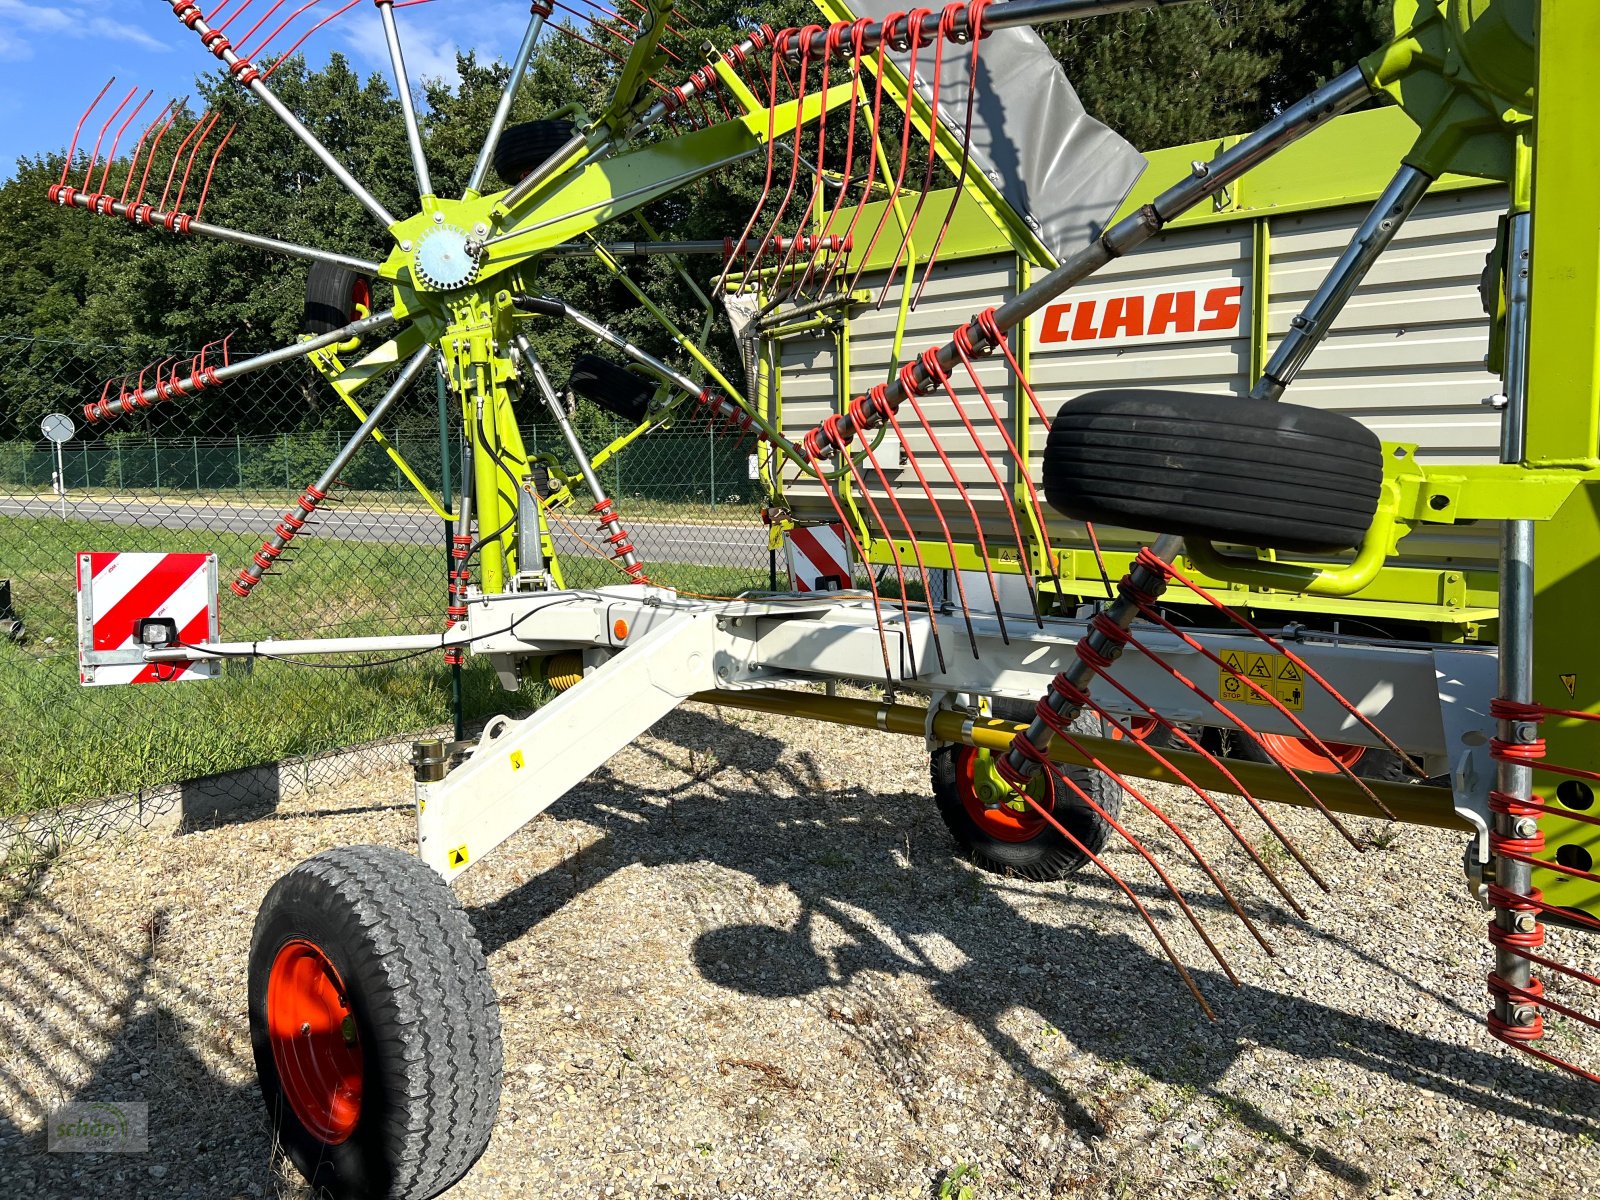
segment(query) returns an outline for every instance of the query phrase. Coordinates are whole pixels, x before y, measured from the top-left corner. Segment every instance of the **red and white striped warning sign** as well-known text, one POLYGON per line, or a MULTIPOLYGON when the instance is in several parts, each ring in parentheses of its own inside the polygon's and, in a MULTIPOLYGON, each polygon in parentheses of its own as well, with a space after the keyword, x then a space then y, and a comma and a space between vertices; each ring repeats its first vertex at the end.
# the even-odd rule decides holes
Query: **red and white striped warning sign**
POLYGON ((794 526, 786 534, 786 551, 790 575, 796 590, 802 592, 846 590, 852 587, 851 558, 848 535, 843 525, 837 523, 824 526, 794 526))
POLYGON ((81 683, 92 686, 160 683, 214 678, 219 664, 213 661, 184 664, 151 664, 143 661, 144 648, 139 641, 141 622, 155 618, 173 621, 179 643, 192 644, 218 640, 217 556, 207 554, 113 553, 84 553, 77 556, 78 615, 81 683))

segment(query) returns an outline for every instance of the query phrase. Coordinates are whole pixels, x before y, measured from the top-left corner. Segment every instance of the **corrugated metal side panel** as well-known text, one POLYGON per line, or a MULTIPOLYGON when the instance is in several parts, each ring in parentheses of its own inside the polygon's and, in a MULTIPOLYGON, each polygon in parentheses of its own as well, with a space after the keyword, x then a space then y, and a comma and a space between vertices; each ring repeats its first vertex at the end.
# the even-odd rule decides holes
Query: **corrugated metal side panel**
MULTIPOLYGON (((1499 461, 1500 413, 1483 402, 1502 386, 1484 367, 1489 327, 1478 287, 1508 195, 1500 188, 1486 188, 1427 196, 1373 269, 1287 394, 1293 402, 1347 413, 1366 424, 1384 440, 1417 443, 1419 461, 1438 463, 1499 461)), ((1269 334, 1275 346, 1340 254, 1367 210, 1348 207, 1272 220, 1269 334)), ((1399 566, 1497 562, 1498 523, 1484 522, 1473 525, 1423 527, 1400 543, 1399 566)))
MULTIPOLYGON (((1493 461, 1497 456, 1499 415, 1483 403, 1500 385, 1483 367, 1488 327, 1478 296, 1479 280, 1506 197, 1501 189, 1486 188, 1429 196, 1366 281, 1290 392, 1292 401, 1347 412, 1390 441, 1417 441, 1425 462, 1493 461)), ((1077 395, 1103 388, 1146 386, 1240 395, 1248 391, 1253 255, 1251 222, 1241 222, 1165 234, 1068 295, 1237 280, 1245 298, 1238 336, 1168 340, 1161 343, 1079 348, 1033 343, 1029 375, 1047 414, 1077 395)), ((1270 340, 1275 345, 1347 243, 1367 210, 1355 206, 1271 219, 1270 340)), ((1016 292, 1015 263, 1008 256, 939 264, 918 311, 909 314, 903 349, 908 356, 944 341, 958 324, 1016 292)), ((992 550, 1012 544, 1010 523, 993 480, 948 398, 934 395, 921 405, 976 508, 992 550)), ((824 343, 796 341, 783 347, 784 428, 794 438, 827 413, 836 386, 834 356, 824 343)), ((1402 543, 1401 564, 1493 563, 1498 535, 1494 524, 1423 529, 1402 543)), ((890 367, 895 310, 858 311, 850 326, 852 396, 884 380, 890 367)), ((907 440, 959 542, 976 541, 960 494, 909 405, 901 413, 907 440)), ((889 472, 897 496, 921 539, 943 540, 922 487, 909 465, 889 472)), ((958 392, 990 455, 1000 464, 1005 446, 970 382, 958 392)), ((980 374, 1002 416, 1010 419, 1011 380, 1001 358, 982 363, 980 374)), ((790 489, 802 516, 830 520, 833 513, 815 486, 790 489)), ((1051 515, 1051 536, 1066 545, 1088 545, 1081 525, 1051 515)), ((1037 482, 1047 430, 1032 420, 1030 466, 1037 482)), ((1131 532, 1101 529, 1102 544, 1129 549, 1147 540, 1131 532)), ((882 276, 862 280, 863 288, 881 288, 882 276)), ((898 521, 884 505, 885 516, 898 534, 898 521)))

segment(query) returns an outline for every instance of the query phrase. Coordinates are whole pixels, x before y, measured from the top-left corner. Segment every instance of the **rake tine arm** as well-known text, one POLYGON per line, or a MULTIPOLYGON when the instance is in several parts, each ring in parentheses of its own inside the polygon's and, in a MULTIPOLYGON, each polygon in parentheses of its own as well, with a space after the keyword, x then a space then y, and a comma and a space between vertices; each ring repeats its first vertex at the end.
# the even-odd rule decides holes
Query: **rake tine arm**
POLYGON ((162 401, 187 396, 263 369, 309 355, 340 343, 364 336, 388 325, 395 320, 393 310, 385 310, 326 334, 221 367, 209 368, 190 379, 181 379, 175 386, 160 382, 156 387, 139 389, 116 401, 88 406, 85 411, 85 419, 93 423, 162 401))
POLYGON ((372 407, 363 423, 348 440, 315 483, 307 488, 274 527, 274 533, 254 556, 250 565, 242 570, 230 586, 231 591, 245 599, 272 565, 280 561, 284 552, 318 509, 363 444, 374 434, 379 424, 429 363, 434 353, 433 346, 424 346, 405 366, 382 398, 372 407))
POLYGON ((121 216, 135 224, 181 234, 204 236, 309 260, 326 262, 346 267, 367 275, 377 275, 380 264, 352 256, 204 222, 188 214, 164 211, 152 205, 127 203, 104 197, 84 194, 70 188, 52 187, 48 193, 51 201, 60 205, 78 207, 97 214, 121 216))
POLYGON ((394 226, 397 220, 387 209, 288 108, 265 83, 262 72, 249 60, 238 55, 225 35, 207 24, 198 5, 186 0, 166 0, 176 17, 199 36, 203 45, 224 64, 229 75, 256 95, 329 170, 352 195, 387 228, 394 226))
POLYGON ((376 0, 383 23, 410 150, 421 196, 432 196, 434 190, 421 136, 420 128, 410 87, 399 30, 394 14, 394 0, 376 0))
POLYGON ((536 0, 531 6, 530 20, 512 63, 507 81, 467 186, 467 193, 479 193, 491 167, 494 153, 511 113, 517 92, 524 77, 545 24, 551 14, 550 0, 536 0))

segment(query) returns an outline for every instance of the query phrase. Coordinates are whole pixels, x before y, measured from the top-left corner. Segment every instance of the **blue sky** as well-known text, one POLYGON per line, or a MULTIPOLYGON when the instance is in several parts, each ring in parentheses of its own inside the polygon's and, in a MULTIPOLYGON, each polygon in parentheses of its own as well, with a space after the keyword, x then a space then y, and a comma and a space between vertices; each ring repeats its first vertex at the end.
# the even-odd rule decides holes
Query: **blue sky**
MULTIPOLYGON (((130 139, 169 97, 192 93, 194 78, 220 65, 173 16, 167 0, 121 0, 114 4, 96 4, 91 0, 0 0, 0 178, 10 177, 16 158, 67 146, 80 115, 110 75, 118 81, 86 128, 91 141, 117 101, 132 87, 155 89, 155 94, 129 132, 130 139)), ((528 0, 437 0, 397 11, 410 75, 453 77, 456 49, 476 49, 481 58, 510 58, 528 21, 528 0)), ((343 51, 362 72, 390 70, 380 17, 372 4, 362 3, 319 33, 304 49, 313 63, 324 61, 331 50, 343 51)), ((292 27, 300 32, 342 5, 343 0, 325 0, 292 27)), ((245 31, 273 0, 256 0, 234 33, 245 31)), ((287 0, 273 23, 297 9, 304 0, 287 0)), ((209 11, 218 0, 201 0, 209 11)))

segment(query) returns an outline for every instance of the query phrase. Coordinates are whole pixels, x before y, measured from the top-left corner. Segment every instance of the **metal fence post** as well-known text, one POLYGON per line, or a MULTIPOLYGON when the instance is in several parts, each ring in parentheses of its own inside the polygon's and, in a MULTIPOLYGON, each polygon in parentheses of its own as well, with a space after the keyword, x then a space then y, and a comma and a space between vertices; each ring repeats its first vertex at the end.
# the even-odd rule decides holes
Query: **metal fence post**
POLYGON ((236 448, 236 486, 238 491, 243 492, 244 488, 241 437, 237 432, 235 436, 236 448))
POLYGON ((125 488, 122 449, 121 440, 114 442, 114 447, 117 475, 117 490, 121 493, 125 488))
POLYGON ((285 479, 284 487, 286 491, 293 489, 290 478, 289 443, 288 434, 282 435, 284 455, 285 479))
MULTIPOLYGON (((443 372, 439 370, 436 374, 436 387, 441 465, 441 502, 446 511, 450 511, 452 503, 452 442, 450 427, 447 384, 443 372)), ((455 730, 455 741, 463 740, 465 731, 462 665, 456 664, 451 667, 451 699, 455 730)), ((453 549, 454 523, 446 519, 444 526, 446 579, 448 596, 449 573, 454 570, 453 549)))
POLYGON ((715 463, 716 452, 715 431, 715 426, 708 426, 709 477, 710 483, 710 506, 714 511, 717 505, 715 463))
POLYGON ((160 473, 159 466, 159 446, 160 440, 157 438, 151 438, 151 444, 153 453, 154 469, 154 489, 158 494, 161 489, 160 473))
POLYGON ((198 452, 198 440, 197 435, 192 437, 192 447, 195 475, 195 487, 197 492, 202 490, 200 463, 198 452))

